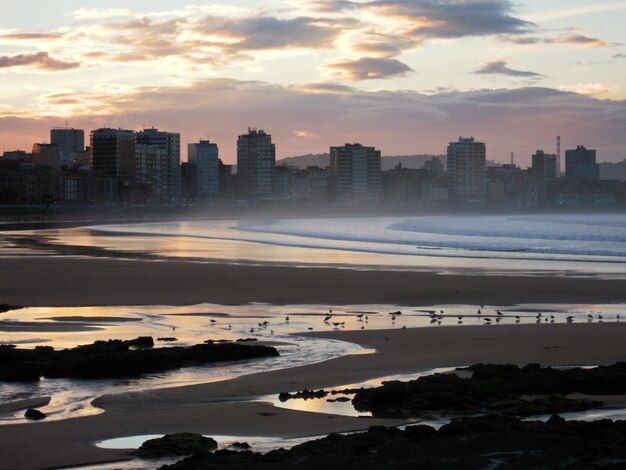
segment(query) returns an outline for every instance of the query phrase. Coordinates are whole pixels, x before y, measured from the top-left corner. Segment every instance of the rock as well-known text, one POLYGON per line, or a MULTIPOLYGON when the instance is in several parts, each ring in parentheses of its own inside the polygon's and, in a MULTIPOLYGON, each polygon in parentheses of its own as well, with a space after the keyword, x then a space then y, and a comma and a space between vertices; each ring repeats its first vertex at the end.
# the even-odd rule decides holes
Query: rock
POLYGON ((69 349, 56 351, 48 346, 40 346, 33 349, 24 349, 8 346, 0 346, 0 381, 38 381, 40 377, 57 378, 96 379, 137 377, 145 373, 152 373, 224 361, 242 360, 278 356, 278 351, 272 347, 260 345, 230 343, 210 344, 202 344, 186 347, 174 347, 152 348, 153 341, 152 337, 141 337, 134 340, 117 340, 99 341, 69 349))
POLYGON ((291 399, 302 399, 306 400, 323 398, 327 396, 329 392, 322 390, 312 391, 314 390, 303 390, 303 391, 292 393, 285 392, 281 392, 278 397, 281 402, 284 402, 291 399))
POLYGON ((521 368, 514 365, 490 365, 478 364, 470 367, 472 377, 462 378, 454 374, 436 374, 405 382, 389 381, 379 387, 357 391, 352 403, 358 411, 370 411, 376 417, 414 417, 434 415, 461 415, 487 413, 502 413, 517 416, 524 416, 579 411, 602 406, 602 402, 597 400, 570 399, 564 396, 571 393, 596 394, 621 394, 626 392, 626 363, 617 363, 613 365, 587 369, 577 368, 565 369, 542 368, 537 364, 530 364, 521 368))
POLYGON ((139 337, 131 340, 127 340, 123 342, 125 344, 132 347, 141 348, 151 348, 154 346, 154 342, 152 337, 148 336, 144 337, 139 337))
POLYGON ((352 400, 348 397, 337 397, 339 398, 332 399, 328 399, 325 401, 330 402, 349 402, 352 400))
POLYGON ((9 311, 16 310, 24 308, 23 306, 15 306, 8 304, 4 303, 0 303, 0 313, 8 312, 9 311))
POLYGON ((246 450, 251 448, 250 444, 249 444, 246 442, 235 442, 231 444, 230 447, 239 449, 243 449, 246 450))
POLYGON ((158 340, 156 341, 169 342, 173 342, 178 341, 177 338, 173 337, 161 337, 156 339, 158 340))
POLYGON ((25 419, 32 420, 36 421, 45 419, 47 416, 46 414, 36 409, 30 408, 28 408, 24 415, 25 419))
POLYGON ((332 434, 324 438, 306 442, 288 450, 280 449, 265 454, 219 450, 214 453, 197 453, 172 465, 163 466, 162 470, 271 470, 338 468, 349 470, 408 469, 412 468, 429 469, 475 470, 489 468, 533 469, 542 470, 562 468, 589 469, 621 469, 626 458, 626 422, 604 420, 596 422, 565 422, 559 425, 534 421, 523 421, 510 417, 493 415, 479 418, 461 418, 436 430, 428 426, 409 426, 404 430, 374 426, 366 432, 343 435, 332 434))
POLYGON ((182 456, 213 451, 217 448, 217 443, 214 439, 194 433, 176 433, 144 442, 136 452, 136 456, 146 459, 157 458, 169 456, 182 456))

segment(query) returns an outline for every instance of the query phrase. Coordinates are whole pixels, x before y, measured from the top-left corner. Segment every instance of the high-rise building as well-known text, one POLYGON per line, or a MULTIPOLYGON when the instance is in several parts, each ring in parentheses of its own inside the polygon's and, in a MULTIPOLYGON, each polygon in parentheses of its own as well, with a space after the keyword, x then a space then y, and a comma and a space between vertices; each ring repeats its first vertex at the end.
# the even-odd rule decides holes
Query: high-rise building
POLYGON ((145 187, 150 196, 149 200, 153 203, 161 203, 168 202, 169 195, 168 190, 168 183, 166 178, 168 165, 168 151, 155 145, 135 144, 134 172, 134 182, 145 187))
POLYGON ((91 136, 91 144, 93 167, 94 171, 110 176, 116 176, 125 186, 129 186, 132 180, 134 172, 135 146, 135 132, 130 130, 103 128, 92 131, 91 136))
POLYGON ((352 144, 346 143, 343 147, 330 147, 330 175, 329 186, 331 201, 379 201, 381 196, 381 152, 373 147, 366 147, 358 143, 352 144))
POLYGON ((532 171, 534 175, 544 180, 554 180, 557 176, 557 155, 551 154, 547 154, 542 150, 537 150, 535 154, 532 157, 532 171))
POLYGON ((146 145, 156 147, 165 151, 167 155, 167 164, 163 171, 163 178, 165 182, 167 199, 171 202, 178 200, 180 193, 180 134, 161 131, 155 128, 149 128, 137 133, 135 142, 139 145, 146 145))
POLYGON ((188 162, 196 166, 196 196, 200 198, 205 198, 217 195, 219 191, 220 170, 219 159, 219 152, 217 144, 206 141, 200 140, 199 143, 194 143, 188 144, 188 162))
POLYGON ((274 193, 275 183, 275 146, 271 141, 271 135, 266 133, 262 130, 257 130, 249 127, 247 134, 240 135, 237 142, 237 177, 240 196, 254 200, 272 197, 274 193))
POLYGON ((50 142, 57 145, 59 149, 61 161, 61 165, 72 165, 78 157, 85 149, 84 134, 84 130, 80 129, 66 128, 53 128, 50 132, 50 142))
POLYGON ((592 149, 588 149, 581 145, 580 145, 574 150, 566 150, 565 154, 566 162, 566 177, 571 178, 581 178, 589 180, 599 180, 599 166, 596 162, 596 150, 592 149))
POLYGON ((32 161, 34 165, 57 168, 61 165, 59 147, 55 144, 44 144, 36 143, 33 145, 32 156, 32 161))
POLYGON ((484 143, 480 142, 476 142, 474 138, 464 138, 460 137, 458 142, 452 142, 448 145, 447 152, 447 167, 449 198, 452 202, 480 203, 484 202, 486 197, 486 147, 484 143))

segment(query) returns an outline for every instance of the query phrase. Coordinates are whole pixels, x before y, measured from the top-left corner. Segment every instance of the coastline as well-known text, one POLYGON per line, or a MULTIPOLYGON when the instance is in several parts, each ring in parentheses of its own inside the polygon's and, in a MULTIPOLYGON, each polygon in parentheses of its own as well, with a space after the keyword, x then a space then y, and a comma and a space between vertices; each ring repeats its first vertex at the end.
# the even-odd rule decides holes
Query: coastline
POLYGON ((626 324, 586 324, 467 326, 435 329, 421 328, 397 330, 345 331, 314 333, 321 337, 351 341, 376 350, 375 354, 346 356, 316 364, 248 375, 221 382, 104 396, 94 402, 106 411, 97 415, 56 421, 0 426, 0 440, 3 444, 3 458, 0 468, 44 468, 112 461, 127 458, 123 451, 101 449, 94 446, 94 442, 116 437, 186 431, 198 432, 211 435, 299 437, 317 434, 365 429, 374 424, 393 425, 401 422, 293 411, 250 400, 256 397, 288 391, 333 387, 366 379, 448 366, 458 366, 481 362, 524 364, 537 361, 543 365, 600 365, 626 359, 626 351, 623 346, 626 335, 626 324), (35 444, 41 452, 31 452, 35 444))

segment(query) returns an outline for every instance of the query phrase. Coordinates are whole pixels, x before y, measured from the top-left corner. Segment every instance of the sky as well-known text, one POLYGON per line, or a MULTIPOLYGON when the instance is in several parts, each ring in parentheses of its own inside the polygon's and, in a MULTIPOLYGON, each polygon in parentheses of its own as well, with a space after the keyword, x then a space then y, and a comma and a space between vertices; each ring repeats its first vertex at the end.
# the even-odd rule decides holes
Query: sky
POLYGON ((512 151, 518 164, 527 166, 535 149, 556 152, 556 135, 561 135, 564 150, 580 144, 597 149, 599 161, 622 161, 626 156, 626 0, 265 0, 236 0, 223 3, 161 0, 90 0, 3 0, 0 21, 0 144, 4 150, 31 149, 34 142, 48 142, 50 127, 68 125, 88 131, 101 127, 136 129, 152 126, 181 134, 183 144, 207 138, 219 144, 221 159, 234 164, 237 136, 256 126, 273 135, 278 157, 327 152, 330 146, 352 141, 377 147, 385 155, 442 154, 448 142, 471 136, 486 143, 488 159, 508 163, 512 151))

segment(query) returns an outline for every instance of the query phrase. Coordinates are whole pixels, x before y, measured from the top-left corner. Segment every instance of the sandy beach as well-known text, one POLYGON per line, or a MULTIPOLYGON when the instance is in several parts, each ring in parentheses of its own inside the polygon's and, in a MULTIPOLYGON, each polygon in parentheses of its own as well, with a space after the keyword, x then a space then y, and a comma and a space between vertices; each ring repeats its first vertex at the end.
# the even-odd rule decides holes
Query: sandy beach
POLYGON ((100 258, 44 257, 23 257, 19 258, 3 258, 0 262, 0 302, 26 306, 141 305, 185 305, 208 303, 237 305, 252 302, 276 304, 391 304, 404 305, 475 304, 507 305, 521 303, 617 303, 626 301, 626 280, 565 277, 471 275, 451 274, 442 275, 425 272, 384 271, 320 268, 306 268, 198 263, 174 261, 149 261, 100 258))
POLYGON ((325 337, 355 342, 377 350, 375 354, 346 356, 321 363, 288 369, 243 376, 233 380, 185 387, 153 390, 101 397, 95 402, 106 411, 97 415, 57 421, 1 426, 0 440, 3 444, 3 457, 0 468, 47 468, 110 461, 126 457, 122 451, 100 449, 93 446, 93 442, 116 437, 186 431, 223 435, 295 437, 369 428, 372 424, 399 424, 394 421, 299 412, 275 407, 267 403, 246 401, 255 397, 308 388, 336 387, 370 378, 442 367, 487 362, 524 364, 537 361, 543 365, 590 365, 607 364, 626 359, 626 324, 582 324, 473 326, 430 329, 420 328, 401 330, 351 331, 316 333, 325 337))

